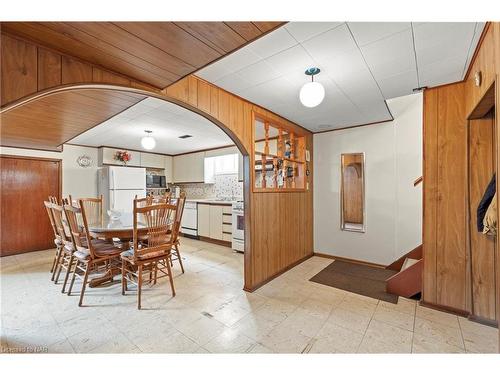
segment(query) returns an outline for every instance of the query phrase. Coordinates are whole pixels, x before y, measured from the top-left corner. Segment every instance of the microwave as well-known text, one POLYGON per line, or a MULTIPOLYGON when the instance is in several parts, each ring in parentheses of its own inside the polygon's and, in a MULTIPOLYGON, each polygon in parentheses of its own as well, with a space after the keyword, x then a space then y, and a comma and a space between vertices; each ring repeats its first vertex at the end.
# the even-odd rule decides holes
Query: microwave
POLYGON ((149 188, 166 188, 166 178, 165 176, 157 175, 146 175, 146 187, 149 188))

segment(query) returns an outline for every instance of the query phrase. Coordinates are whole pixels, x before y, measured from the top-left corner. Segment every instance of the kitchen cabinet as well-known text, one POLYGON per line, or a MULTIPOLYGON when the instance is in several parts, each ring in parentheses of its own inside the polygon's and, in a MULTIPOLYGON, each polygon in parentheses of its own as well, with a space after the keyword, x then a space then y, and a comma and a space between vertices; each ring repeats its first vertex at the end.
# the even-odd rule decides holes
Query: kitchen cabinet
POLYGON ((141 157, 140 162, 141 167, 152 168, 164 169, 165 167, 165 156, 160 154, 157 154, 141 152, 141 157))
POLYGON ((172 183, 173 181, 173 158, 174 157, 165 155, 164 160, 164 173, 166 178, 166 182, 168 183, 172 183))
POLYGON ((222 212, 223 214, 223 206, 210 205, 210 238, 219 240, 223 240, 223 223, 222 221, 223 217, 222 212))
POLYGON ((173 183, 180 183, 187 182, 189 183, 200 182, 204 182, 204 162, 205 152, 198 152, 183 155, 175 156, 173 159, 173 183))
POLYGON ((204 204, 198 204, 198 235, 201 236, 206 237, 210 237, 210 205, 204 204))
POLYGON ((219 240, 222 240, 227 242, 231 242, 232 238, 231 234, 232 230, 232 225, 231 206, 227 205, 206 204, 198 203, 198 236, 219 240))
MULTIPOLYGON (((114 154, 115 156, 116 151, 120 151, 125 149, 120 149, 104 147, 100 147, 98 151, 98 162, 99 166, 106 165, 113 165, 124 166, 123 162, 118 161, 114 159, 114 154)), ((141 167, 141 152, 133 151, 128 151, 131 156, 131 160, 127 162, 126 166, 132 166, 141 167)))

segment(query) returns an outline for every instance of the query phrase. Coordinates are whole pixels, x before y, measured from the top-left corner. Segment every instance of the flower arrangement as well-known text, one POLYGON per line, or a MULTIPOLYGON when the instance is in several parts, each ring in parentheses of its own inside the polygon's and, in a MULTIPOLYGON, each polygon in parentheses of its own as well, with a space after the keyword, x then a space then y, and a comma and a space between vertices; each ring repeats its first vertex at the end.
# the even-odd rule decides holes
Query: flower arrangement
POLYGON ((127 162, 131 160, 131 154, 127 151, 116 151, 114 156, 114 160, 117 160, 123 162, 125 166, 127 162))

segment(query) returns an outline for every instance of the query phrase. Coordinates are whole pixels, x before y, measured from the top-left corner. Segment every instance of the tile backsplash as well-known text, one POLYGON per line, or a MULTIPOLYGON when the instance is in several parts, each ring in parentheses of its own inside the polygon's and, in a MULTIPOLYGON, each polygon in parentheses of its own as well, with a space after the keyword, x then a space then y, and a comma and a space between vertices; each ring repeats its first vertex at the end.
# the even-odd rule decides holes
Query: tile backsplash
POLYGON ((179 185, 181 190, 185 192, 187 197, 194 199, 215 198, 236 197, 241 200, 243 196, 243 182, 238 181, 238 174, 225 174, 223 175, 216 175, 214 184, 195 183, 191 184, 183 184, 179 185))

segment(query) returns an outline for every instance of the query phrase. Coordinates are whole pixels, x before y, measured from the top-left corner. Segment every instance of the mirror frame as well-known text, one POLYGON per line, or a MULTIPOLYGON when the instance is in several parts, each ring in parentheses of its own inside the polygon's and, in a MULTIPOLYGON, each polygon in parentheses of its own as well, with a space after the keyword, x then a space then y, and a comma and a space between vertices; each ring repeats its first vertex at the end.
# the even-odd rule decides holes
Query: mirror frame
POLYGON ((347 153, 340 153, 340 168, 341 166, 340 175, 341 173, 340 180, 340 229, 343 231, 362 233, 366 233, 366 206, 365 191, 366 193, 365 184, 365 174, 366 156, 364 152, 351 152, 347 153), (362 155, 362 192, 363 214, 363 221, 361 229, 350 228, 346 228, 344 220, 344 182, 344 165, 343 163, 344 155, 362 155))

